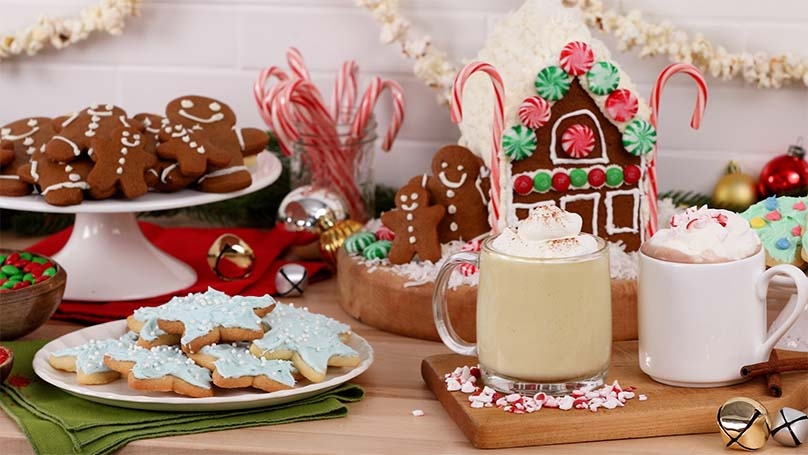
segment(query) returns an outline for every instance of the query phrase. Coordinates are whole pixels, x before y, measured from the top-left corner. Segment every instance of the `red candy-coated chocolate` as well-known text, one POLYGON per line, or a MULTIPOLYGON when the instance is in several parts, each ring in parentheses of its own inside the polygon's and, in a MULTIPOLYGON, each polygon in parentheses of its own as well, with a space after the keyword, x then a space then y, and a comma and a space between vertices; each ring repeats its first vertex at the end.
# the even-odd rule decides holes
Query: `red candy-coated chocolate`
POLYGON ((589 171, 588 178, 589 185, 595 188, 599 188, 605 183, 606 179, 606 174, 602 169, 598 168, 594 168, 589 171))
POLYGON ((565 173, 561 172, 556 172, 552 177, 552 187, 557 191, 565 191, 569 188, 570 184, 570 180, 569 176, 565 173))
POLYGON ((9 359, 10 355, 10 351, 6 348, 2 346, 0 346, 0 364, 4 363, 5 361, 9 359))
POLYGON ((629 185, 636 184, 640 180, 641 176, 641 171, 639 167, 635 165, 626 165, 623 170, 624 176, 624 182, 629 185))
POLYGON ((533 187, 533 179, 526 175, 519 175, 514 181, 514 189, 518 195, 527 195, 532 191, 533 187))
MULTIPOLYGON (((12 266, 17 268, 19 275, 15 275, 19 281, 9 288, 0 288, 0 292, 7 292, 27 287, 50 278, 50 276, 43 273, 49 268, 55 268, 54 264, 47 260, 41 264, 32 260, 40 257, 31 254, 31 260, 23 258, 19 252, 13 252, 8 255, 0 266, 12 266), (34 279, 32 281, 22 280, 23 276, 29 272, 34 279)), ((6 284, 11 278, 10 276, 0 280, 0 286, 6 284)))

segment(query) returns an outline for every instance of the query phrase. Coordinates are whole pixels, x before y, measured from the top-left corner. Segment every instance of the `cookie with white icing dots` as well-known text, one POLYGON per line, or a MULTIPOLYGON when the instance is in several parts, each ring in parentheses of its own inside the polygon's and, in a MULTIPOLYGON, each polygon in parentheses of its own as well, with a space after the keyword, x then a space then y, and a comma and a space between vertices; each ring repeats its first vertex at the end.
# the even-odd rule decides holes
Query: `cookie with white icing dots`
POLYGON ((196 363, 212 371, 213 382, 216 386, 224 388, 240 388, 251 387, 270 392, 293 388, 296 382, 295 375, 297 371, 292 362, 288 360, 269 360, 262 357, 257 357, 250 353, 248 346, 234 343, 232 344, 220 344, 205 346, 197 353, 189 355, 196 363))
POLYGON ((173 392, 183 395, 194 397, 209 397, 214 395, 212 384, 211 374, 209 370, 196 364, 183 353, 177 346, 158 346, 150 349, 146 349, 138 346, 133 346, 128 349, 108 352, 104 357, 104 364, 109 368, 127 377, 127 384, 133 389, 137 390, 163 392, 173 392))
POLYGON ((252 342, 250 352, 255 356, 273 360, 290 360, 303 376, 313 382, 321 382, 325 379, 328 367, 353 367, 358 365, 360 361, 359 354, 344 342, 350 337, 350 327, 325 316, 311 313, 307 309, 279 303, 263 320, 270 328, 263 337, 252 342))
POLYGON ((83 156, 68 163, 58 162, 50 159, 46 154, 43 147, 32 155, 30 163, 22 166, 18 169, 18 174, 23 181, 36 185, 44 199, 49 204, 57 206, 67 206, 79 204, 84 200, 85 190, 89 189, 87 178, 93 166, 92 162, 89 157, 83 156))
POLYGON ((263 150, 269 141, 266 133, 256 128, 237 128, 235 114, 229 106, 215 99, 196 95, 188 95, 172 100, 166 107, 166 116, 173 125, 180 125, 193 130, 203 130, 213 144, 227 151, 230 155, 230 160, 225 166, 211 171, 198 180, 198 189, 207 192, 229 192, 244 188, 250 185, 252 181, 251 176, 244 164, 243 156, 255 154, 263 150))
POLYGON ((121 108, 110 104, 100 105, 94 104, 89 107, 66 116, 54 118, 54 127, 57 132, 46 145, 45 151, 50 159, 61 162, 68 162, 76 159, 87 153, 94 138, 108 138, 114 130, 120 127, 134 127, 142 130, 142 125, 133 119, 128 119, 126 112, 121 108))
POLYGON ((146 171, 156 164, 156 157, 147 151, 147 145, 146 134, 133 127, 120 127, 113 130, 108 138, 102 137, 93 138, 91 142, 93 152, 90 157, 96 162, 87 179, 92 197, 101 198, 118 189, 127 198, 132 199, 145 194, 148 190, 144 175, 146 171))
POLYGON ((18 170, 29 163, 33 155, 46 143, 50 140, 54 133, 51 119, 46 117, 34 117, 18 120, 0 127, 0 155, 6 156, 7 161, 2 163, 0 170, 0 196, 22 196, 30 194, 33 190, 32 182, 22 180, 19 175, 18 170))
POLYGON ((465 147, 454 145, 448 145, 435 152, 431 166, 432 174, 427 180, 426 186, 430 193, 433 203, 446 207, 446 214, 441 221, 438 230, 441 243, 456 240, 468 241, 489 231, 487 203, 483 189, 483 178, 480 171, 485 168, 482 160, 465 147))
POLYGON ((441 205, 431 205, 429 191, 421 185, 424 179, 420 177, 414 177, 395 194, 396 208, 382 214, 381 219, 382 223, 395 232, 388 258, 392 264, 403 264, 409 262, 417 255, 420 260, 427 260, 435 262, 441 258, 441 249, 438 234, 438 226, 447 210, 441 205))
POLYGON ((189 353, 198 352, 203 346, 212 344, 254 340, 262 337, 264 333, 261 317, 270 312, 276 303, 274 299, 267 295, 260 297, 229 296, 219 291, 210 288, 204 293, 190 294, 184 297, 175 297, 165 305, 158 307, 157 326, 167 333, 182 335, 180 342, 183 350, 189 353))
POLYGON ((189 129, 179 125, 164 124, 159 134, 159 145, 156 152, 160 158, 175 161, 180 171, 184 176, 196 179, 206 173, 208 169, 212 170, 224 167, 229 163, 231 158, 229 152, 213 144, 202 131, 189 129))
POLYGON ((116 380, 120 377, 120 373, 104 365, 104 355, 115 350, 127 349, 133 345, 138 335, 131 331, 116 339, 91 340, 79 346, 63 349, 53 352, 48 358, 49 364, 60 371, 76 372, 76 379, 79 384, 90 385, 106 384, 116 380))

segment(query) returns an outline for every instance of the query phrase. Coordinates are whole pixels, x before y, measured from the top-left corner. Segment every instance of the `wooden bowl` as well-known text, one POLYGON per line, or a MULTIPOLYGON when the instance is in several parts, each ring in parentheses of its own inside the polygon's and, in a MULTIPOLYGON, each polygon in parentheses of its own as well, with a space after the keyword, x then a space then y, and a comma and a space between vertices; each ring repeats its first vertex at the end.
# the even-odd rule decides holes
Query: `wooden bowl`
MULTIPOLYGON (((57 271, 55 275, 34 285, 10 291, 0 292, 0 340, 14 340, 30 333, 42 325, 52 316, 62 299, 64 293, 67 275, 64 269, 57 263, 49 257, 37 254, 37 256, 46 258, 55 265, 57 271)), ((14 250, 0 250, 1 254, 6 255, 14 252, 14 250)))

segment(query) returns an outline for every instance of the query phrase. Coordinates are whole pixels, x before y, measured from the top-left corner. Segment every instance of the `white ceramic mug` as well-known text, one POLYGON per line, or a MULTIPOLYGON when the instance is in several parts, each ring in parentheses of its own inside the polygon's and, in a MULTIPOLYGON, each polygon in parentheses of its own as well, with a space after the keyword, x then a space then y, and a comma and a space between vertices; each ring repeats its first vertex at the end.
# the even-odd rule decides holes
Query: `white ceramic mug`
POLYGON ((611 292, 608 247, 603 239, 595 238, 598 248, 595 252, 578 256, 559 258, 533 258, 510 255, 493 249, 493 237, 484 241, 480 253, 462 252, 451 256, 441 269, 436 280, 433 298, 433 315, 438 332, 445 344, 455 352, 465 355, 477 355, 484 383, 502 392, 536 393, 540 391, 556 394, 566 393, 583 386, 595 387, 602 384, 609 366, 611 350, 611 292), (477 294, 476 344, 468 343, 457 336, 447 315, 446 295, 450 273, 464 263, 478 265, 480 276, 477 294))
POLYGON ((762 249, 753 255, 743 259, 727 262, 702 264, 670 262, 639 253, 638 301, 639 361, 641 369, 653 379, 669 385, 689 387, 710 387, 728 385, 743 381, 740 372, 742 366, 767 360, 775 344, 808 308, 808 279, 799 268, 789 265, 779 265, 765 270, 765 253, 762 249), (784 275, 794 282, 796 289, 796 305, 790 305, 785 322, 775 329, 767 332, 767 292, 770 281, 777 275, 784 275))

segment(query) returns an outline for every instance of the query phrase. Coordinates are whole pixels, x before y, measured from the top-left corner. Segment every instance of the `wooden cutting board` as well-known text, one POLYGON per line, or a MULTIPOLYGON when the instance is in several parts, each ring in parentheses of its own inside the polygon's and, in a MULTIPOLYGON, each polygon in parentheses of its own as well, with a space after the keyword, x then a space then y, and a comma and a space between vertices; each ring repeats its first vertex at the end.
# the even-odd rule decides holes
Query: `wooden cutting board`
MULTIPOLYGON (((612 410, 601 409, 597 412, 575 409, 564 411, 556 409, 545 409, 529 414, 512 414, 497 408, 474 409, 469 406, 468 395, 461 392, 447 392, 443 376, 460 366, 477 364, 477 358, 452 354, 432 356, 422 360, 422 377, 449 414, 476 448, 499 448, 647 437, 717 432, 716 413, 720 405, 730 398, 742 396, 759 400, 772 414, 784 406, 800 409, 808 408, 808 372, 797 372, 782 374, 783 395, 778 398, 768 396, 764 378, 757 378, 735 386, 702 389, 671 387, 653 381, 640 370, 637 360, 637 341, 614 342, 612 361, 608 382, 617 379, 623 387, 636 386, 636 394, 644 394, 649 398, 642 402, 635 398, 628 401, 625 407, 612 410)), ((788 351, 778 351, 782 358, 807 355, 788 351)))

